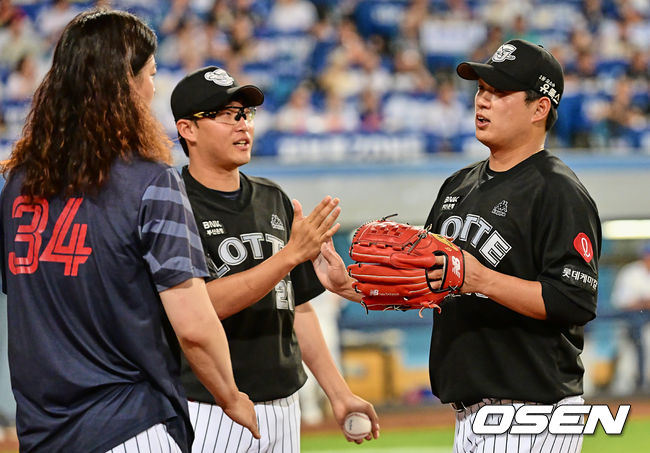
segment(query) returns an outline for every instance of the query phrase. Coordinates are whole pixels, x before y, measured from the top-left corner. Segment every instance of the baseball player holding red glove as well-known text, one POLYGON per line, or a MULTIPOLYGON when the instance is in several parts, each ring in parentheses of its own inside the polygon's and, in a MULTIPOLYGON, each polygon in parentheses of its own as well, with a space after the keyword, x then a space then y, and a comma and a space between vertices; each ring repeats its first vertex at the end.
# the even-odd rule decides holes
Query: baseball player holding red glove
POLYGON ((475 434, 473 427, 477 412, 484 405, 508 405, 517 408, 529 403, 551 405, 582 404, 584 370, 580 357, 584 341, 584 325, 596 316, 599 253, 601 244, 600 222, 595 202, 573 172, 562 161, 544 149, 546 134, 555 121, 564 83, 561 65, 545 48, 519 39, 504 43, 486 63, 463 62, 456 69, 461 78, 476 80, 475 121, 477 138, 491 150, 489 158, 458 171, 445 181, 425 223, 433 232, 452 239, 454 246, 463 250, 460 269, 453 260, 460 257, 456 250, 449 252, 421 245, 423 241, 446 243, 434 234, 411 235, 407 227, 381 221, 356 232, 350 255, 360 263, 350 267, 351 278, 330 244, 324 245, 315 263, 324 285, 353 300, 362 301, 370 310, 382 305, 392 308, 415 308, 439 306, 440 310, 433 310, 434 323, 430 353, 430 376, 433 393, 457 412, 454 452, 546 452, 573 453, 581 451, 582 436, 542 432, 538 434, 475 434), (463 279, 452 276, 454 268, 462 270, 463 279), (423 247, 424 255, 413 258, 423 247), (371 262, 379 266, 368 271, 371 262))

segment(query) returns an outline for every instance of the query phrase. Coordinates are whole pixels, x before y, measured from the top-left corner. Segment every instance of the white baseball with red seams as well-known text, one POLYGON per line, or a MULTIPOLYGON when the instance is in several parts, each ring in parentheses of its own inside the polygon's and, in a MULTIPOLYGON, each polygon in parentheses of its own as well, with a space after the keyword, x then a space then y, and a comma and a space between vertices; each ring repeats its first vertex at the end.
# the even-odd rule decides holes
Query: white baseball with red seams
POLYGON ((372 426, 369 417, 365 413, 353 412, 346 416, 344 423, 344 433, 350 438, 354 440, 359 440, 364 438, 371 433, 372 426))

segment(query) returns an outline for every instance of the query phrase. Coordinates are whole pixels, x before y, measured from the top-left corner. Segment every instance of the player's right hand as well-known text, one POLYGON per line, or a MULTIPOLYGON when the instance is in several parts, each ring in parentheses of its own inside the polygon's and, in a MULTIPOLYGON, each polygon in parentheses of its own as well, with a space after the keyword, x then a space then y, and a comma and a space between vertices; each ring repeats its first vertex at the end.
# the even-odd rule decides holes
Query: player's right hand
POLYGON ((321 245, 333 237, 340 227, 340 224, 334 223, 342 210, 338 205, 340 200, 327 195, 312 211, 306 218, 303 214, 302 207, 298 200, 293 199, 294 212, 294 216, 290 238, 285 248, 293 253, 298 264, 308 260, 313 259, 320 253, 321 245))
POLYGON ((253 403, 245 393, 239 392, 238 398, 237 398, 231 403, 223 407, 223 409, 227 416, 237 423, 247 428, 252 434, 255 439, 260 439, 260 437, 256 414, 253 403))

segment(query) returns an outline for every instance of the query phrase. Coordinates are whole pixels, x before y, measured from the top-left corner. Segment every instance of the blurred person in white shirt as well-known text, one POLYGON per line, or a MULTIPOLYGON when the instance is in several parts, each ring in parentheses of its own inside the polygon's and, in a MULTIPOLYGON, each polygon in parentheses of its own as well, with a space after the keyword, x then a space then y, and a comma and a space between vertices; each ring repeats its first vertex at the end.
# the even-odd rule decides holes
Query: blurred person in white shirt
POLYGON ((618 308, 624 310, 641 310, 650 309, 650 242, 646 242, 642 247, 640 251, 640 259, 632 262, 622 267, 618 274, 613 290, 612 297, 613 304, 618 308))
MULTIPOLYGON (((639 259, 623 266, 616 277, 612 292, 612 303, 616 308, 625 311, 642 313, 650 309, 650 240, 641 247, 639 259)), ((650 363, 650 323, 641 320, 637 323, 630 319, 628 326, 631 339, 636 349, 638 366, 638 373, 636 377, 637 389, 649 384, 648 364, 650 363)))

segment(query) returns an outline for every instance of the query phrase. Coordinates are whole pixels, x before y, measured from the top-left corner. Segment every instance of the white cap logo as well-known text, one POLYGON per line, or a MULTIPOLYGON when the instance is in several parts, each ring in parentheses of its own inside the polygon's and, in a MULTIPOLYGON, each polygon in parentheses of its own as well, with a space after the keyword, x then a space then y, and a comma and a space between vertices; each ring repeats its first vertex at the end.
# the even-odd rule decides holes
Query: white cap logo
POLYGON ((204 73, 204 78, 209 81, 211 81, 218 85, 223 86, 230 86, 234 84, 234 79, 224 70, 219 68, 209 72, 204 73))
POLYGON ((503 44, 495 53, 492 57, 492 62, 503 62, 506 60, 514 60, 517 58, 511 54, 517 49, 514 45, 510 44, 503 44))

